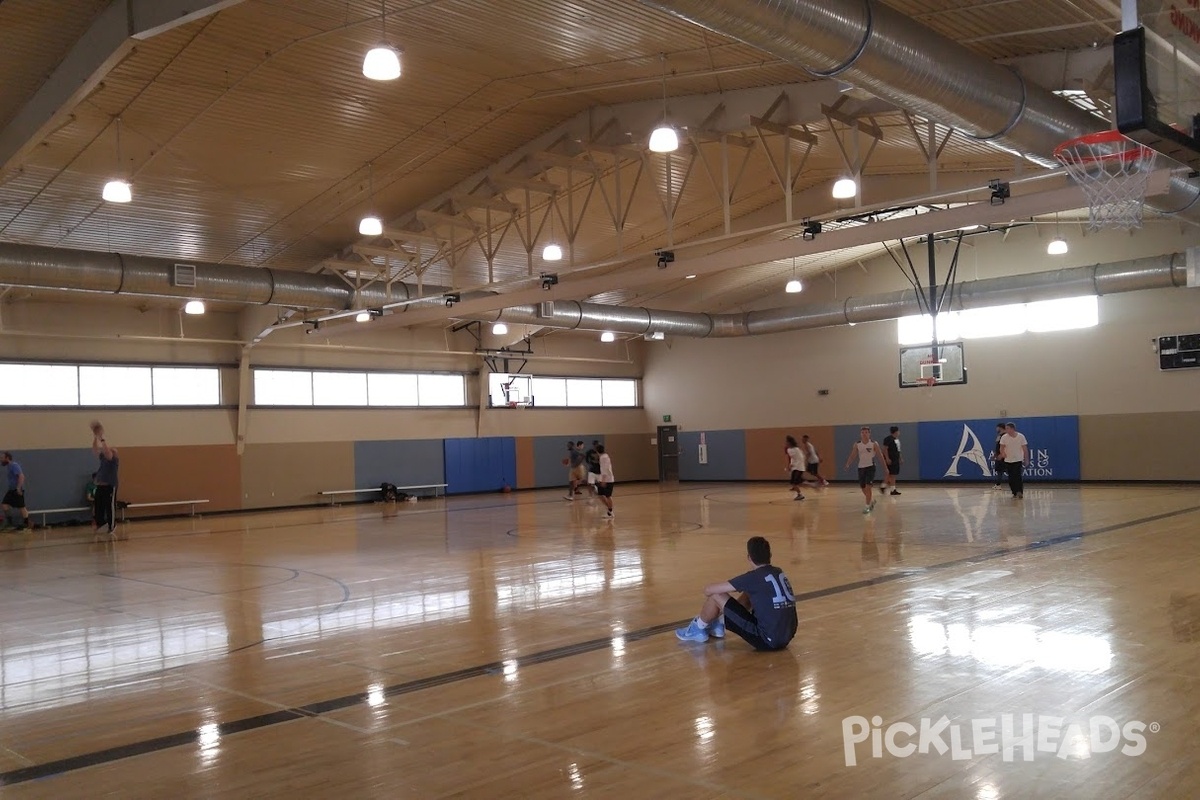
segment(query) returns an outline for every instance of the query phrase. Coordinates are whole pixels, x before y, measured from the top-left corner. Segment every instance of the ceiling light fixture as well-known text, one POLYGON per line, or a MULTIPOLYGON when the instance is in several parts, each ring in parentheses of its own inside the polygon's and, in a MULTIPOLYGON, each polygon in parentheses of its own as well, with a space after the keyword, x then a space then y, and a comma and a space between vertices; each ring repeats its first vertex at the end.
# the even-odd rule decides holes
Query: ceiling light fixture
POLYGON ((1057 211, 1055 217, 1055 223, 1056 229, 1055 234, 1055 238, 1048 243, 1047 250, 1047 255, 1063 255, 1068 253, 1069 249, 1067 242, 1062 237, 1059 228, 1059 219, 1057 211))
MULTIPOLYGON (((360 235, 373 237, 382 235, 383 227, 381 219, 372 213, 369 213, 359 221, 358 231, 360 235)), ((368 163, 368 181, 369 201, 371 205, 374 205, 373 183, 373 163, 368 163)))
POLYGON ((614 342, 616 337, 614 333, 610 331, 606 331, 601 334, 600 340, 603 342, 608 343, 614 342))
MULTIPOLYGON (((131 185, 119 176, 107 181, 102 190, 102 199, 107 202, 118 203, 129 203, 132 199, 131 185)), ((123 167, 121 145, 121 120, 118 116, 115 121, 116 129, 117 176, 123 175, 123 167)))
POLYGON ((853 198, 857 195, 858 189, 858 185, 855 179, 850 177, 841 177, 833 184, 832 191, 832 196, 837 199, 848 199, 853 198))
POLYGON ((200 300, 189 300, 185 305, 184 312, 189 315, 201 315, 205 313, 206 307, 204 302, 200 300))
POLYGON ((508 332, 508 326, 502 322, 495 322, 492 327, 491 332, 495 335, 506 335, 508 332))
POLYGON ((369 310, 362 310, 357 313, 355 317, 355 321, 359 323, 365 323, 371 321, 372 315, 369 310))
POLYGON ((662 65, 663 113, 663 119, 659 126, 654 129, 649 138, 648 146, 650 151, 658 153, 675 152, 679 147, 679 137, 677 132, 668 122, 666 78, 666 53, 659 53, 662 65))
POLYGON ((401 67, 398 50, 387 44, 386 23, 386 0, 381 0, 381 15, 382 43, 368 51, 364 59, 362 70, 364 76, 369 79, 379 81, 387 81, 399 78, 401 74, 401 67))
POLYGON ((542 256, 544 261, 560 261, 563 257, 563 251, 560 245, 556 244, 554 230, 554 218, 556 210, 556 195, 551 200, 551 205, 548 210, 550 216, 551 228, 549 243, 543 249, 542 256))
POLYGON ((800 293, 803 289, 803 285, 796 275, 796 261, 794 257, 792 260, 793 273, 792 277, 787 283, 785 287, 785 293, 800 293))
POLYGON ((685 276, 685 280, 690 280, 694 279, 698 276, 694 274, 685 276))

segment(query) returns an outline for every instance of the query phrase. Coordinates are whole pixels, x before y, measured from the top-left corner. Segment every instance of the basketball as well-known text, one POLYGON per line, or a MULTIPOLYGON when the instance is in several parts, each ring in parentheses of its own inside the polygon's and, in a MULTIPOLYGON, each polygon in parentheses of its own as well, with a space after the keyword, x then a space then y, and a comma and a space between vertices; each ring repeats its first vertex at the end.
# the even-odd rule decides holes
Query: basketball
POLYGON ((103 433, 103 427, 98 420, 94 420, 89 423, 89 427, 93 434, 98 436, 103 433))
POLYGON ((569 458, 563 458, 561 462, 564 466, 568 465, 569 463, 569 458))

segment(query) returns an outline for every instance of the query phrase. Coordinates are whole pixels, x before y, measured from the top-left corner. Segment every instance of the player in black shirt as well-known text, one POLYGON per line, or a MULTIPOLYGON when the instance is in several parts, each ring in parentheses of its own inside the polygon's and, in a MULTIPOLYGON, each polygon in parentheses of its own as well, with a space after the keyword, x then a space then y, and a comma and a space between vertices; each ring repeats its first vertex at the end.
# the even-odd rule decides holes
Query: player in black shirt
POLYGON ((724 638, 726 626, 758 650, 780 650, 787 646, 795 635, 798 626, 794 595, 788 580, 782 571, 771 564, 771 548, 766 538, 756 536, 747 540, 747 559, 755 568, 726 582, 713 584, 705 588, 706 600, 699 615, 686 628, 676 629, 676 636, 683 641, 705 642, 711 637, 724 638), (736 597, 732 596, 734 592, 743 593, 736 597))
POLYGON ((890 488, 890 495, 897 496, 901 494, 896 488, 896 478, 900 471, 902 459, 899 430, 899 426, 890 426, 889 434, 883 441, 883 446, 887 459, 887 474, 881 492, 890 488))
POLYGON ((1002 487, 1002 481, 1007 481, 1007 466, 1001 454, 1000 440, 1006 434, 1006 428, 1004 423, 997 423, 996 428, 996 436, 993 454, 993 461, 995 476, 995 483, 994 488, 999 491, 1002 487))

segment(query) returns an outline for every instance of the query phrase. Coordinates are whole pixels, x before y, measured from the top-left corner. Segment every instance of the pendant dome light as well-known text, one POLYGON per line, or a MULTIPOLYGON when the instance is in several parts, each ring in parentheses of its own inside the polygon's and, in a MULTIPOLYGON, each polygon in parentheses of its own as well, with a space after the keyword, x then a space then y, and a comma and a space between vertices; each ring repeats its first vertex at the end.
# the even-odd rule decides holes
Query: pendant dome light
POLYGON ((650 151, 658 153, 675 152, 679 147, 679 137, 677 131, 668 123, 666 78, 666 53, 660 53, 662 63, 663 115, 662 123, 653 130, 649 138, 648 147, 650 151))
MULTIPOLYGON (((358 228, 359 234, 365 236, 380 236, 383 231, 382 220, 373 213, 369 213, 360 220, 358 228)), ((373 186, 373 162, 368 165, 368 175, 369 197, 372 207, 374 203, 373 186)))
POLYGON ((856 196, 858 189, 857 181, 851 177, 840 177, 834 184, 832 188, 832 196, 836 199, 850 199, 856 196))
POLYGON ((803 285, 796 275, 796 261, 794 257, 792 260, 793 273, 792 277, 787 283, 785 287, 785 293, 800 293, 803 289, 803 285))
POLYGON ((563 251, 560 245, 556 242, 556 238, 554 232, 554 218, 557 206, 555 197, 551 200, 551 205, 548 211, 550 215, 551 229, 549 243, 543 248, 542 257, 544 261, 560 261, 563 257, 563 251))
MULTIPOLYGON (((102 199, 107 202, 116 203, 129 203, 132 199, 131 184, 120 177, 115 177, 107 182, 102 189, 102 199)), ((121 120, 118 116, 115 121, 116 127, 117 176, 123 175, 123 168, 121 148, 121 120)))
POLYGON ((379 81, 386 81, 398 79, 401 74, 401 66, 398 50, 387 43, 386 24, 386 0, 381 0, 381 15, 382 43, 368 51, 364 59, 362 70, 364 76, 369 79, 379 81))
POLYGON ((491 331, 493 335, 501 336, 508 334, 508 326, 503 322, 495 322, 492 327, 491 331))
POLYGON ((1047 250, 1047 255, 1063 255, 1069 252, 1068 244, 1061 234, 1059 228, 1059 221, 1058 214, 1056 211, 1055 218, 1056 229, 1055 232, 1055 238, 1048 243, 1047 250))

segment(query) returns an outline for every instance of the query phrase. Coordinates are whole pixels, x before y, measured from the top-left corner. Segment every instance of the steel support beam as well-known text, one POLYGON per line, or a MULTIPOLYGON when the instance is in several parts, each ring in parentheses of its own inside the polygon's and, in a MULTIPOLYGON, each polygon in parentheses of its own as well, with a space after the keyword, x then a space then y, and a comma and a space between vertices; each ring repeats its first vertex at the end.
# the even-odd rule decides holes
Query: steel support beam
POLYGON ((112 0, 75 44, 30 100, 14 116, 0 133, 0 174, 7 172, 54 130, 82 99, 92 92, 106 75, 130 53, 138 41, 149 39, 173 28, 219 12, 238 4, 243 0, 112 0))

